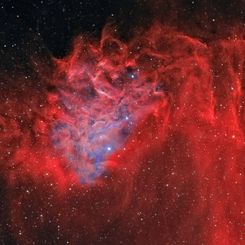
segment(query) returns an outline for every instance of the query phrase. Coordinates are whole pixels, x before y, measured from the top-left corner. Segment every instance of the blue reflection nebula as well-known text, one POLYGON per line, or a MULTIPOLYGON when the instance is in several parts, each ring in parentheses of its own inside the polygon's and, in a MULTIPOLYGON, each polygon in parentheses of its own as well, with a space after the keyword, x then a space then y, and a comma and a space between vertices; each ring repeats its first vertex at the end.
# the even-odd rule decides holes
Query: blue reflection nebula
POLYGON ((112 154, 123 146, 132 129, 132 119, 127 110, 127 106, 123 105, 118 107, 117 111, 114 113, 114 117, 110 118, 106 121, 99 118, 92 119, 86 124, 82 122, 76 125, 63 121, 59 121, 54 125, 51 136, 53 144, 56 149, 68 162, 68 166, 75 170, 80 179, 81 183, 91 183, 105 172, 105 162, 112 154))

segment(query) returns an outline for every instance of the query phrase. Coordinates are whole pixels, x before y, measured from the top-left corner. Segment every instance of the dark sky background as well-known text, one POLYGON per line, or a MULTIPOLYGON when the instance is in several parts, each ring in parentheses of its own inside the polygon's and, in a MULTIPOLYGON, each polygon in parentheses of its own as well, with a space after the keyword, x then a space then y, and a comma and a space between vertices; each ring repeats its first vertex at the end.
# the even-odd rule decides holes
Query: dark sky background
POLYGON ((140 12, 145 18, 147 14, 142 12, 145 7, 143 3, 138 3, 132 0, 131 1, 127 0, 117 1, 112 0, 62 1, 47 0, 45 1, 2 1, 0 9, 1 31, 0 30, 1 40, 1 52, 4 53, 4 48, 8 50, 9 48, 18 49, 23 48, 28 42, 32 42, 31 37, 35 36, 41 40, 43 40, 44 45, 50 50, 55 57, 61 57, 65 55, 69 49, 72 39, 76 36, 83 32, 88 32, 94 35, 98 35, 105 24, 109 19, 113 20, 122 26, 131 25, 140 19, 138 17, 140 12))

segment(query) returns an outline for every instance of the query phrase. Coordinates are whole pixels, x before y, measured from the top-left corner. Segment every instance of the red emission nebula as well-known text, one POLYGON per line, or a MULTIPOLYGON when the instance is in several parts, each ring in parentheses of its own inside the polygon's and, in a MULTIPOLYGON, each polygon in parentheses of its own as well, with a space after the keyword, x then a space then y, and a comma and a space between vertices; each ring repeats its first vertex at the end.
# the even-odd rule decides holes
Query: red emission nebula
POLYGON ((1 155, 0 159, 1 189, 1 239, 7 244, 182 244, 232 245, 245 244, 245 112, 245 41, 237 35, 206 42, 158 23, 126 42, 118 38, 116 28, 108 24, 103 30, 101 40, 96 41, 83 35, 75 40, 73 51, 63 59, 52 59, 51 73, 40 68, 38 79, 46 86, 21 86, 24 77, 16 80, 17 87, 1 93, 0 138, 1 155))

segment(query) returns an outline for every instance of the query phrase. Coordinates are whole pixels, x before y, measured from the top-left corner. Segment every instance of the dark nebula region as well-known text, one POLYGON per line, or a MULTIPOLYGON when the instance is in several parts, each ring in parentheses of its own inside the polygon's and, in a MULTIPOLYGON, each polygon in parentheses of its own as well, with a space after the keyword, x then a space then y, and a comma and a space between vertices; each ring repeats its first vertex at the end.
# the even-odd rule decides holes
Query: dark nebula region
POLYGON ((1 34, 0 101, 0 244, 75 244, 105 244, 176 245, 180 244, 207 245, 232 245, 245 244, 245 37, 245 1, 198 1, 114 1, 82 1, 79 6, 72 7, 61 1, 39 1, 38 5, 11 1, 2 6, 7 17, 1 34), (71 25, 70 33, 64 31, 62 38, 54 31, 61 18, 57 13, 68 10, 70 18, 64 19, 59 26, 71 25), (38 17, 39 10, 58 21, 46 23, 37 18, 28 24, 24 18, 32 12, 38 17), (20 36, 19 43, 13 45, 11 33, 12 28, 16 36, 20 36), (18 46, 21 42, 23 55, 7 46, 18 46), (38 24, 30 36, 26 30, 31 28, 32 23, 38 24), (13 16, 23 20, 22 24, 13 24, 13 16), (39 5, 37 13, 30 8, 39 5), (25 7, 18 13, 18 4, 25 7), (57 49, 53 48, 57 40, 57 49))

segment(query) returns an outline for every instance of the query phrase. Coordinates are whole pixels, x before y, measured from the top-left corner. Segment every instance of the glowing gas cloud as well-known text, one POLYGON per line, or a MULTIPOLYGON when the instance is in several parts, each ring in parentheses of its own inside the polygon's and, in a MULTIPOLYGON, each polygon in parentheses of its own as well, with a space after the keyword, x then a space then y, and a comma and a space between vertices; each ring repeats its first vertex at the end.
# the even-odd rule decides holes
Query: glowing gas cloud
POLYGON ((109 25, 104 28, 100 42, 90 39, 84 35, 75 40, 73 51, 64 59, 53 59, 53 75, 41 74, 45 85, 41 91, 34 87, 23 87, 21 95, 13 89, 2 96, 0 120, 1 174, 6 191, 2 194, 6 211, 2 218, 8 225, 3 227, 3 239, 20 244, 56 244, 228 244, 244 244, 245 214, 244 170, 245 156, 245 95, 244 91, 245 71, 245 41, 237 36, 206 42, 158 23, 142 33, 136 35, 129 41, 120 41, 114 27, 109 25))

